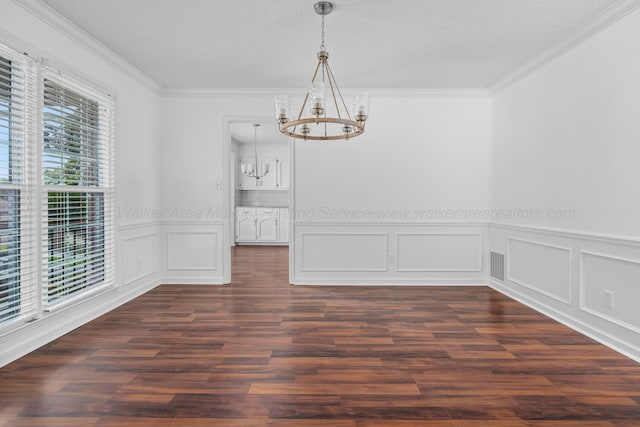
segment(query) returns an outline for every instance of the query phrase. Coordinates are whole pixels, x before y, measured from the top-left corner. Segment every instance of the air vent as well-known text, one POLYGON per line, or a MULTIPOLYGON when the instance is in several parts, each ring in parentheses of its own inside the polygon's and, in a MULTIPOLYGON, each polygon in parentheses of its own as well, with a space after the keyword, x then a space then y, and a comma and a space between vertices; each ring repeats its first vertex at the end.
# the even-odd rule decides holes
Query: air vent
POLYGON ((494 252, 490 252, 490 276, 495 279, 502 281, 504 281, 504 254, 494 252))

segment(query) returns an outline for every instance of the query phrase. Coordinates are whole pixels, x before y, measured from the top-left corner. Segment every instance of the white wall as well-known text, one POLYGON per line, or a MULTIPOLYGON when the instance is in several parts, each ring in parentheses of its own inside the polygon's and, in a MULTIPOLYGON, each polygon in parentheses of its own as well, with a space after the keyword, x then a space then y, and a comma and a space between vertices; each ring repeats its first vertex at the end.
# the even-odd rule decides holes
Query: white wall
POLYGON ((351 220, 386 221, 400 219, 387 217, 392 212, 405 212, 411 220, 419 222, 466 222, 474 218, 466 218, 463 211, 488 209, 490 205, 489 189, 490 105, 488 95, 479 94, 429 93, 410 95, 372 95, 370 119, 364 134, 349 141, 319 142, 296 142, 296 208, 307 215, 303 218, 315 221, 347 221, 351 220), (460 210, 456 218, 429 216, 430 210, 460 210))
POLYGON ((363 136, 344 142, 295 142, 295 263, 293 282, 315 284, 331 283, 482 284, 486 276, 484 254, 485 234, 490 204, 489 179, 490 149, 490 103, 487 95, 480 93, 421 93, 412 94, 372 95, 370 120, 363 136))
MULTIPOLYGON (((487 239, 461 241, 457 234, 470 224, 479 226, 473 233, 483 235, 488 219, 485 215, 490 206, 489 185, 490 103, 485 93, 467 93, 381 94, 372 96, 371 120, 364 135, 350 141, 332 142, 295 142, 295 196, 296 234, 295 283, 333 283, 338 279, 361 283, 403 281, 414 283, 432 283, 444 278, 450 283, 481 283, 485 274, 482 247, 487 239), (311 230, 331 233, 340 229, 335 238, 342 239, 345 233, 360 233, 359 228, 365 226, 387 234, 386 248, 397 248, 396 232, 389 234, 384 227, 401 225, 407 233, 424 232, 427 225, 431 234, 440 232, 434 225, 448 227, 444 235, 452 235, 452 258, 456 248, 471 247, 481 267, 456 269, 456 259, 443 260, 440 266, 414 265, 412 272, 401 272, 394 261, 387 267, 388 256, 395 254, 395 249, 384 252, 384 266, 348 274, 338 265, 332 266, 330 256, 327 247, 310 247, 315 241, 304 238, 311 230), (322 271, 304 270, 305 263, 322 264, 322 271)), ((163 235, 170 233, 175 229, 211 232, 210 253, 217 258, 202 264, 200 269, 174 267, 165 273, 172 280, 190 283, 223 283, 225 270, 224 217, 227 213, 224 192, 217 186, 224 181, 224 151, 225 119, 270 114, 272 110, 272 95, 217 94, 197 93, 172 93, 163 95, 161 111, 163 235)), ((342 244, 327 234, 321 245, 342 244)), ((354 242, 353 250, 357 251, 364 243, 354 242)), ((166 257, 175 251, 165 245, 166 257)))
POLYGON ((158 224, 151 213, 159 206, 159 185, 158 128, 159 98, 155 84, 91 40, 47 8, 32 2, 26 2, 24 7, 18 2, 2 0, 0 8, 0 41, 16 49, 24 51, 34 58, 42 57, 48 60, 51 66, 107 89, 116 96, 116 243, 116 286, 109 291, 82 303, 48 314, 18 330, 0 337, 0 365, 38 347, 96 317, 158 284, 160 280, 158 256, 159 236, 158 224))
POLYGON ((575 216, 568 215, 562 218, 508 219, 500 222, 530 224, 558 228, 570 228, 578 231, 610 234, 640 238, 640 197, 636 197, 640 175, 637 161, 640 157, 640 128, 638 118, 640 107, 640 36, 640 11, 636 11, 521 81, 493 96, 494 119, 493 168, 492 185, 494 207, 503 209, 526 208, 545 210, 575 210, 575 216))
POLYGON ((640 8, 616 23, 520 81, 493 96, 492 203, 502 216, 492 220, 490 238, 492 250, 506 254, 506 282, 491 281, 495 287, 544 311, 640 359, 640 316, 636 304, 640 297, 640 199, 638 191, 640 180, 640 129, 638 116, 640 106, 640 8), (614 296, 613 307, 607 307, 605 293, 611 291, 614 296))
POLYGON ((225 164, 230 154, 225 151, 225 145, 230 143, 228 118, 243 116, 254 122, 259 116, 264 120, 272 109, 272 95, 226 95, 202 91, 194 93, 166 93, 162 96, 160 114, 160 162, 161 166, 160 183, 162 190, 160 201, 161 221, 161 261, 164 266, 163 275, 165 283, 218 284, 224 283, 230 266, 229 254, 230 232, 224 228, 233 224, 229 217, 231 212, 226 193, 229 177, 225 175, 225 164))

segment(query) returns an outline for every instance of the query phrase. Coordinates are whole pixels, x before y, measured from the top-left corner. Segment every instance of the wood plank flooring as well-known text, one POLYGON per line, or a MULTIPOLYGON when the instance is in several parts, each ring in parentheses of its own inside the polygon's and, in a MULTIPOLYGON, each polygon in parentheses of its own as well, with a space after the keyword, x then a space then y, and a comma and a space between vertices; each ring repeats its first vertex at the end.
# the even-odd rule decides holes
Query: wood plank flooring
POLYGON ((287 285, 287 247, 239 247, 234 250, 234 283, 229 286, 162 286, 84 326, 0 370, 0 426, 147 426, 416 427, 455 427, 484 426, 507 427, 615 427, 640 426, 640 365, 500 294, 484 287, 304 287, 287 285))

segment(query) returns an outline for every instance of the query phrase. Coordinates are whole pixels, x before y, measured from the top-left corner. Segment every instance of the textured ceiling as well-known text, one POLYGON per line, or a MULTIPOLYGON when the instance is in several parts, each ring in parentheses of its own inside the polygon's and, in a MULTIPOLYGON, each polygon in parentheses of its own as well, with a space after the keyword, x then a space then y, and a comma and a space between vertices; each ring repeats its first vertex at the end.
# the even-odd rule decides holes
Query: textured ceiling
MULTIPOLYGON (((336 0, 334 11, 326 19, 326 45, 330 55, 330 63, 340 86, 354 88, 485 88, 495 83, 533 57, 556 43, 602 13, 617 1, 611 0, 336 0)), ((313 0, 45 0, 45 2, 163 86, 168 87, 251 88, 297 88, 306 86, 313 70, 320 41, 320 18, 313 10, 313 0)))

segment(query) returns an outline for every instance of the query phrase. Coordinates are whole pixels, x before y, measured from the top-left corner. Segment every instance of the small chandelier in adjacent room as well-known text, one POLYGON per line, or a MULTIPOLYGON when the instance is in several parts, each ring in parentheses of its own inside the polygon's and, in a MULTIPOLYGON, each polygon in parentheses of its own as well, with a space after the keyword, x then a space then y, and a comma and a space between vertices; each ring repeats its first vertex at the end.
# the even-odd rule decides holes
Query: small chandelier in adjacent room
POLYGON ((262 183, 261 179, 269 173, 269 164, 264 162, 261 165, 258 161, 257 148, 257 130, 260 125, 259 123, 253 124, 254 128, 254 162, 249 162, 241 163, 241 169, 242 173, 256 180, 256 185, 261 187, 262 183))
POLYGON ((275 105, 276 115, 281 132, 292 137, 308 140, 336 140, 347 139, 363 134, 365 127, 365 123, 368 117, 369 101, 369 93, 356 94, 350 106, 346 104, 344 100, 328 62, 329 55, 325 47, 325 18, 333 9, 333 3, 326 1, 319 1, 314 6, 315 12, 322 16, 320 53, 318 51, 318 62, 312 77, 309 89, 305 96, 302 106, 296 118, 290 120, 289 113, 289 97, 285 95, 279 95, 275 97, 275 105))

